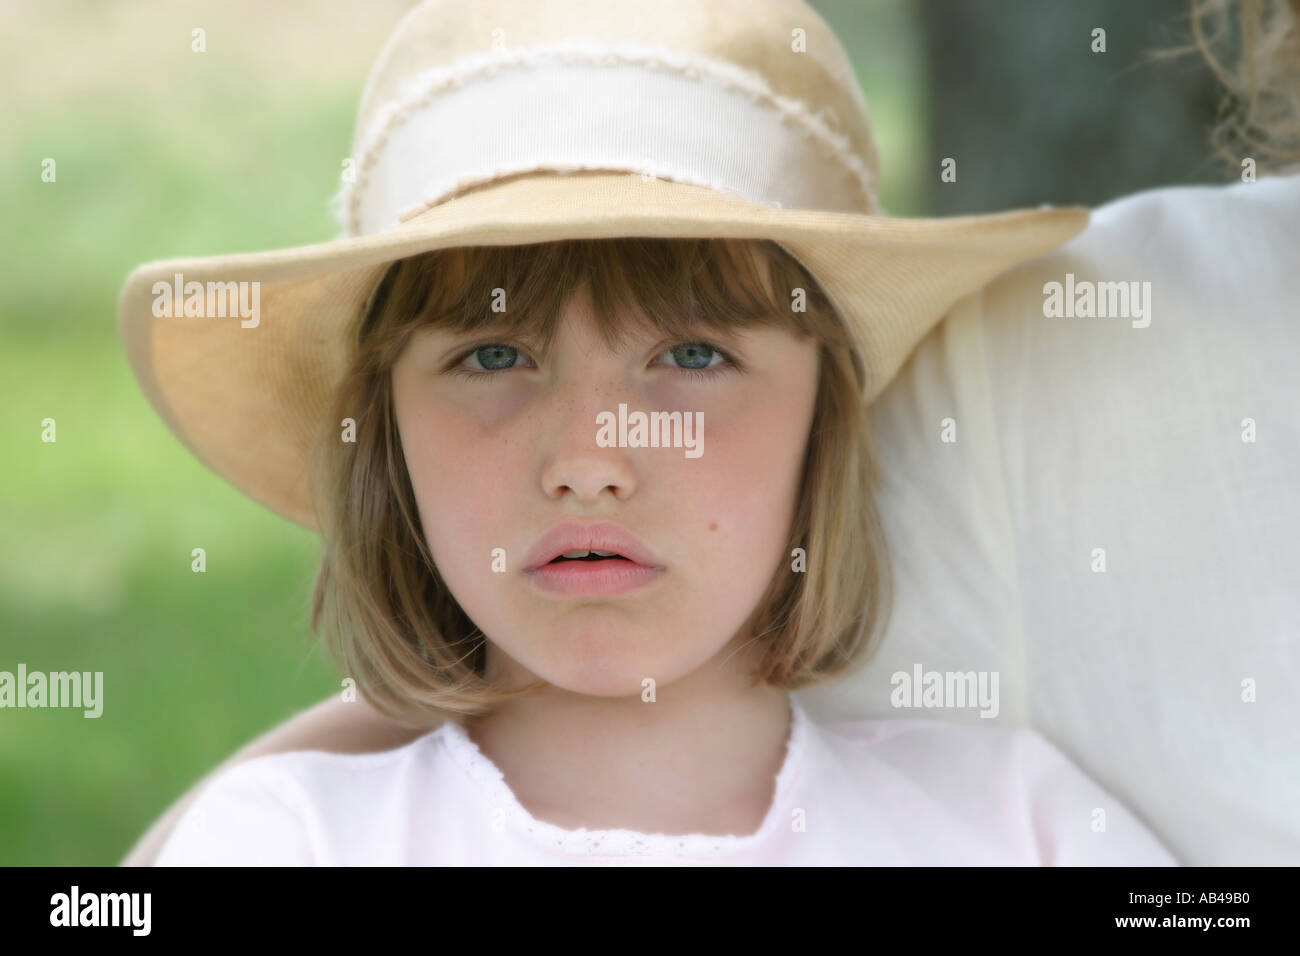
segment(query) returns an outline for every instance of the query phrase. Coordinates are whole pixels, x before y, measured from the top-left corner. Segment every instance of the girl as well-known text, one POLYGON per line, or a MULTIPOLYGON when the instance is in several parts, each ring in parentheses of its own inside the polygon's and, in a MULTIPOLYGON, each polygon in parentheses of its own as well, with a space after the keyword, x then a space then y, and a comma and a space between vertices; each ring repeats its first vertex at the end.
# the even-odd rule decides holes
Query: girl
POLYGON ((889 618, 889 566, 873 498, 877 478, 864 411, 927 329, 957 300, 1007 268, 1063 243, 1087 221, 1075 210, 1040 210, 948 221, 901 221, 879 216, 869 123, 847 59, 818 17, 800 3, 669 3, 647 24, 635 2, 421 4, 399 25, 365 91, 357 152, 359 174, 341 206, 353 237, 334 244, 255 256, 149 264, 127 281, 120 318, 140 380, 171 426, 222 474, 281 513, 320 529, 323 551, 313 613, 349 685, 415 738, 375 753, 305 750, 257 756, 215 775, 176 824, 158 864, 399 864, 655 862, 735 864, 1168 864, 1176 862, 1136 818, 1036 733, 905 719, 816 725, 790 692, 848 673, 866 662, 889 618), (261 315, 210 323, 147 309, 146 290, 182 269, 213 282, 254 282, 261 315), (503 23, 524 46, 476 53, 503 23))
POLYGON ((455 718, 403 747, 362 755, 303 752, 261 756, 214 779, 163 848, 158 863, 372 864, 561 863, 648 859, 743 864, 1036 864, 1173 862, 1147 830, 1036 734, 908 720, 815 726, 786 690, 824 680, 863 660, 883 615, 887 563, 872 499, 869 434, 837 318, 809 275, 768 243, 611 240, 428 253, 399 262, 389 275, 359 333, 357 359, 326 422, 356 418, 357 447, 321 441, 324 556, 314 610, 345 673, 397 718, 450 712, 455 718), (679 448, 598 447, 596 417, 619 406, 687 409, 703 417, 703 455, 691 460, 679 448), (784 313, 782 290, 813 289, 807 314, 784 313), (510 305, 496 321, 487 305, 495 288, 510 305), (1091 831, 1094 808, 1106 810, 1106 832, 1091 831))

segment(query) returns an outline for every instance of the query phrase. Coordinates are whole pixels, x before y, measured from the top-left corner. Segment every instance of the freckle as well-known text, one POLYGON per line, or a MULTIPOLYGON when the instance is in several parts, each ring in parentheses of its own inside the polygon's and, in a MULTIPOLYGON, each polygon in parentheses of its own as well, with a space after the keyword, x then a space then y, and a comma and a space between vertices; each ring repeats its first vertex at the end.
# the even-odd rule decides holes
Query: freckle
POLYGON ((710 522, 709 527, 710 531, 716 531, 718 526, 717 526, 716 522, 710 522))

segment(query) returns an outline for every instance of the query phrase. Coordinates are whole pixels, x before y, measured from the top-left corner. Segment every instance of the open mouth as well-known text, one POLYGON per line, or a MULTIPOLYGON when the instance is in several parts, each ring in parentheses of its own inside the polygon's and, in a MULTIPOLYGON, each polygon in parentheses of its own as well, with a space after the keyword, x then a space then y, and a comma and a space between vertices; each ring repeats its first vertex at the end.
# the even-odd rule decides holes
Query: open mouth
POLYGON ((568 552, 553 559, 549 564, 573 561, 595 562, 602 561, 619 561, 631 564, 630 560, 616 553, 600 551, 580 549, 568 552))
MULTIPOLYGON (((616 597, 653 584, 661 579, 666 571, 663 567, 646 564, 615 551, 581 548, 565 551, 543 564, 526 570, 525 574, 536 588, 575 598, 616 597)), ((619 542, 610 541, 602 543, 615 544, 619 542)))

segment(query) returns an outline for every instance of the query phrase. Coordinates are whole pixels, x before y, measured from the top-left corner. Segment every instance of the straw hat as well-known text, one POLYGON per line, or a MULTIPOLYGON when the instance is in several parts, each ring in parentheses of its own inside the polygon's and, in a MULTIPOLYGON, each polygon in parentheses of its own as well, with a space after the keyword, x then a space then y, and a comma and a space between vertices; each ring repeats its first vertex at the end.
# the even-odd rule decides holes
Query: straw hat
POLYGON ((147 398, 186 446, 222 477, 265 506, 311 529, 316 525, 306 480, 309 445, 349 356, 345 333, 392 261, 439 248, 633 236, 766 238, 778 242, 816 277, 849 327, 866 373, 863 400, 873 402, 927 331, 960 299, 1022 261, 1050 251, 1083 230, 1087 208, 1041 208, 970 217, 908 219, 885 216, 877 198, 879 163, 865 100, 843 47, 817 13, 800 0, 428 0, 401 19, 373 69, 362 96, 352 156, 338 201, 345 234, 329 242, 273 251, 149 262, 130 274, 119 297, 118 322, 130 364, 147 398))

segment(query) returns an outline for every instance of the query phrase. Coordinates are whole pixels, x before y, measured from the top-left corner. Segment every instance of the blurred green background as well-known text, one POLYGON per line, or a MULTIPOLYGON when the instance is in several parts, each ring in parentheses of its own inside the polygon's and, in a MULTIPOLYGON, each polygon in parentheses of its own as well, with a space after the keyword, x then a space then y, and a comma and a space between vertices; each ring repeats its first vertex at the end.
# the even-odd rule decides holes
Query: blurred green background
MULTIPOLYGON (((115 326, 115 300, 126 274, 143 260, 268 249, 331 239, 339 233, 329 208, 367 71, 409 0, 94 2, 10 0, 0 10, 0 161, 3 279, 0 289, 0 380, 5 384, 0 479, 0 670, 104 672, 104 716, 87 720, 78 709, 0 709, 0 864, 116 864, 152 821, 193 782, 251 738, 337 690, 339 677, 305 625, 317 549, 314 537, 242 497, 189 455, 147 404, 129 371, 115 326), (206 54, 190 51, 194 27, 206 29, 206 54), (190 571, 195 546, 207 551, 207 572, 190 571), (57 162, 57 182, 40 180, 45 157, 57 162), (57 421, 57 442, 40 440, 46 417, 57 421)), ((982 3, 941 0, 824 0, 814 3, 849 48, 870 106, 884 169, 882 204, 893 215, 945 214, 1051 202, 1096 204, 1142 187, 1216 179, 1204 141, 1213 107, 1208 73, 1194 60, 1156 67, 1141 61, 1142 50, 1181 42, 1182 0, 982 3), (1088 30, 1106 25, 1112 52, 1103 58, 1088 53, 1088 30), (938 159, 959 157, 959 183, 938 183, 938 159)))

